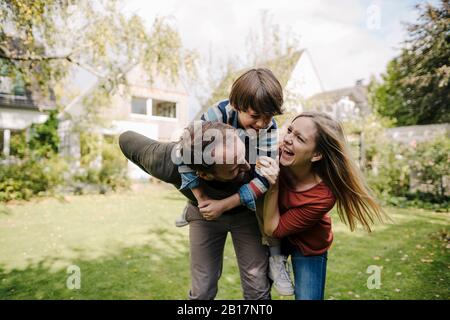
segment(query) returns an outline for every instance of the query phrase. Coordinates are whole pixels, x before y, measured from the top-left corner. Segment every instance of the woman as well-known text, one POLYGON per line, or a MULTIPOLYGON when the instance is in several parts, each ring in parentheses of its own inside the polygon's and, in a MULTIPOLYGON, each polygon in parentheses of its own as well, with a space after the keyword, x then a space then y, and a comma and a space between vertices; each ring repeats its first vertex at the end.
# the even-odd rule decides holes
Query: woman
POLYGON ((324 113, 312 112, 304 112, 297 116, 291 123, 282 141, 279 163, 267 157, 261 160, 261 174, 267 178, 271 186, 265 198, 264 209, 264 231, 270 236, 284 239, 293 265, 296 299, 323 299, 326 275, 327 253, 333 239, 331 220, 328 214, 336 202, 338 215, 353 231, 358 223, 370 232, 370 225, 377 219, 383 221, 383 212, 372 196, 351 156, 340 124, 324 113))

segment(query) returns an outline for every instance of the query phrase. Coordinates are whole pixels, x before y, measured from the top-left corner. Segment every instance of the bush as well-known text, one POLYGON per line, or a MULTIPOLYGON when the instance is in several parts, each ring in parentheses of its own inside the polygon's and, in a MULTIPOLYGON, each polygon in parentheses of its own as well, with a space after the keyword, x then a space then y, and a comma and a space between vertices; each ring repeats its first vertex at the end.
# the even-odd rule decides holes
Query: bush
POLYGON ((363 170, 369 185, 379 199, 388 204, 403 207, 412 206, 438 210, 448 210, 449 196, 449 186, 445 184, 445 179, 449 179, 450 157, 450 139, 446 136, 439 136, 431 140, 414 145, 404 145, 388 140, 383 133, 387 123, 375 116, 369 116, 363 121, 357 121, 344 123, 347 134, 362 134, 364 143, 364 153, 363 170))
POLYGON ((420 143, 412 147, 409 156, 410 165, 413 169, 416 177, 422 185, 425 185, 430 187, 429 193, 442 197, 448 194, 448 186, 444 186, 444 177, 449 176, 450 174, 450 140, 447 136, 443 135, 437 137, 430 141, 420 143))
POLYGON ((448 210, 449 198, 449 186, 444 184, 446 177, 448 180, 450 164, 449 152, 450 148, 450 139, 445 136, 439 136, 432 140, 406 147, 392 143, 379 147, 377 155, 383 161, 380 161, 377 169, 368 171, 367 176, 369 184, 381 199, 389 204, 403 207, 412 206, 435 210, 448 210))
POLYGON ((80 161, 81 165, 81 171, 74 177, 75 181, 98 186, 101 193, 109 189, 114 191, 121 188, 125 188, 129 186, 129 180, 127 176, 127 162, 123 157, 117 142, 117 137, 106 137, 102 139, 102 137, 94 134, 89 133, 81 135, 81 157, 80 161), (101 154, 101 162, 100 166, 95 166, 96 158, 101 154))
POLYGON ((373 147, 371 151, 373 152, 367 162, 366 172, 366 176, 368 183, 376 194, 383 199, 389 199, 390 197, 403 196, 409 191, 411 169, 408 163, 408 160, 404 153, 406 149, 397 144, 390 143, 382 145, 378 145, 376 149, 373 147))
POLYGON ((66 165, 59 159, 55 157, 50 159, 45 159, 27 158, 0 167, 0 201, 20 200, 28 200, 33 196, 37 196, 51 193, 58 184, 62 183, 62 173, 66 169, 66 165))
POLYGON ((19 200, 17 199, 27 200, 34 196, 52 193, 58 185, 62 183, 63 179, 63 173, 67 171, 67 165, 57 156, 57 145, 59 140, 57 134, 57 126, 56 111, 50 113, 49 120, 42 124, 33 124, 30 129, 29 139, 27 140, 25 131, 19 132, 11 136, 10 147, 11 158, 2 161, 4 162, 0 168, 0 201, 19 200))

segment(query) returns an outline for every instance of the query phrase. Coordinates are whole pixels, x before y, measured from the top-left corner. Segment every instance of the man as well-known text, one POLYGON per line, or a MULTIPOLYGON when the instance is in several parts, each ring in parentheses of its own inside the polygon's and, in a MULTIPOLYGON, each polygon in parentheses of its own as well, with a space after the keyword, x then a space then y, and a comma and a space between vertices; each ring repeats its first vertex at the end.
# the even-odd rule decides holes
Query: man
MULTIPOLYGON (((189 223, 190 251, 190 262, 192 283, 188 298, 204 300, 214 299, 217 293, 219 279, 221 275, 223 263, 223 253, 227 234, 231 233, 239 267, 244 298, 252 300, 270 299, 270 284, 267 276, 268 262, 268 250, 261 242, 261 237, 256 216, 252 211, 242 205, 226 211, 220 216, 212 216, 214 201, 207 201, 199 204, 190 189, 180 190, 190 201, 186 209, 186 216, 189 223)), ((201 150, 200 163, 193 161, 184 164, 197 171, 202 189, 208 198, 214 200, 224 199, 237 193, 242 184, 251 182, 250 167, 245 160, 245 147, 234 128, 226 124, 215 122, 202 122, 200 132, 195 132, 193 124, 188 127, 181 142, 162 143, 130 131, 123 133, 119 139, 120 148, 126 157, 152 176, 180 188, 182 182, 177 163, 180 158, 194 160, 201 150), (208 155, 214 160, 209 162, 208 155), (216 133, 211 137, 211 131, 216 133), (207 136, 212 139, 203 139, 207 136)))

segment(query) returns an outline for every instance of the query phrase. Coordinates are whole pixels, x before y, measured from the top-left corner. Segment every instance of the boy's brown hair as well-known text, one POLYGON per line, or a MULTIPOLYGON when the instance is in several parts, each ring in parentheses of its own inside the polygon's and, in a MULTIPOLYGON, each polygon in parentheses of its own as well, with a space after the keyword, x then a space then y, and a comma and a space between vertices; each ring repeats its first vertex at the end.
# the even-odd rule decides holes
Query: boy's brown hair
POLYGON ((258 68, 249 70, 243 74, 233 83, 229 98, 229 102, 236 110, 246 112, 250 108, 254 110, 257 113, 262 115, 271 116, 282 114, 283 94, 281 84, 270 70, 265 68, 258 68))

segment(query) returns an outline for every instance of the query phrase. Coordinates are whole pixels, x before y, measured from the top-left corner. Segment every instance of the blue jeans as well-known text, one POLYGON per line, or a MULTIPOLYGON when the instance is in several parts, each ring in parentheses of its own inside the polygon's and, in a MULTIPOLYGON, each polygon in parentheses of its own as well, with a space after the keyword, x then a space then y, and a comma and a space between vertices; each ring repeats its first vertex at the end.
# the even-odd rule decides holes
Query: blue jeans
POLYGON ((294 248, 291 253, 291 259, 294 273, 295 291, 295 300, 323 300, 324 297, 326 275, 327 257, 327 252, 321 255, 315 256, 304 256, 298 249, 294 248))

